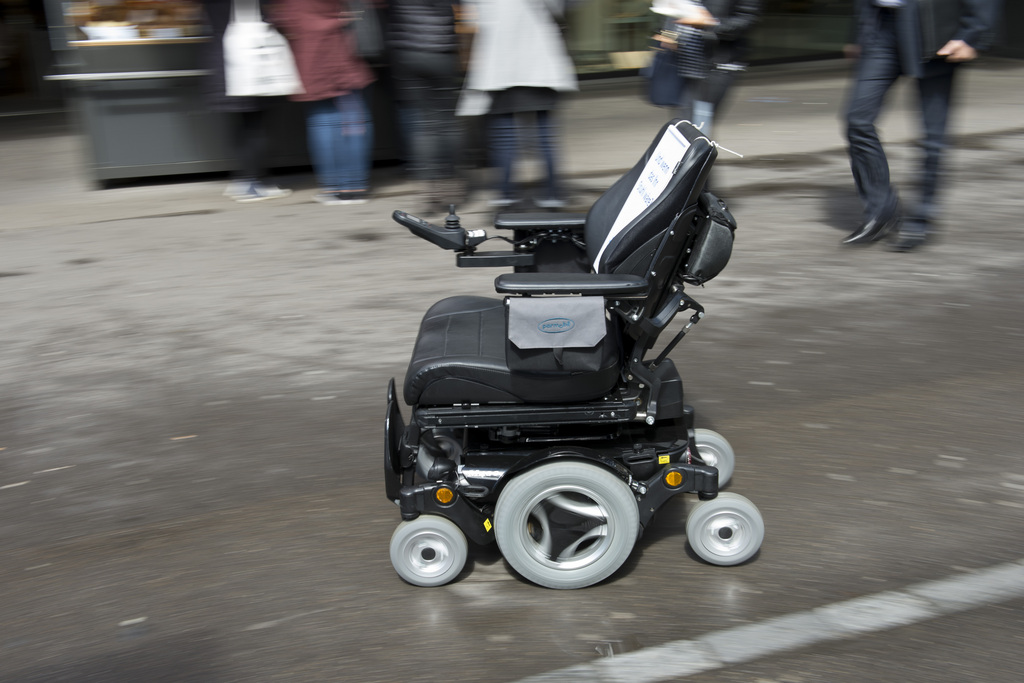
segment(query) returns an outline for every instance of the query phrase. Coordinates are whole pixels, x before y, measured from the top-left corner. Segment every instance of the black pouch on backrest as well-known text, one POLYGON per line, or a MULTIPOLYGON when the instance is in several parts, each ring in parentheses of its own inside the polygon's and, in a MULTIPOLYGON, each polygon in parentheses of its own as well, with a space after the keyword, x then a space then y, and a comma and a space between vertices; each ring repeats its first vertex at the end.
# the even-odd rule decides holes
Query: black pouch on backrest
POLYGON ((603 297, 588 297, 573 296, 569 297, 506 297, 506 361, 511 371, 536 373, 595 372, 601 369, 604 350, 601 343, 608 333, 608 321, 605 314, 603 297))
POLYGON ((704 216, 699 222, 691 251, 684 270, 684 282, 701 285, 718 275, 727 264, 731 256, 734 234, 737 224, 725 202, 706 190, 700 197, 699 206, 704 216))

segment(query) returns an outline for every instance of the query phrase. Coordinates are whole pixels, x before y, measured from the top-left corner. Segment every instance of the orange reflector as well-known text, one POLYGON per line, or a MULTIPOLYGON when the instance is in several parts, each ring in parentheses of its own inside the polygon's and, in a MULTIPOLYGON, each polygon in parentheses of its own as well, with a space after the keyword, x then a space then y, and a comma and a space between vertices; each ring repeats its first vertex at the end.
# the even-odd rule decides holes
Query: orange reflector
POLYGON ((451 503, 454 498, 454 493, 451 489, 447 488, 438 488, 435 493, 435 496, 438 502, 442 504, 447 504, 451 503))
POLYGON ((665 482, 668 487, 675 488, 681 486, 683 483, 683 476, 681 472, 677 471, 668 471, 665 476, 665 482))

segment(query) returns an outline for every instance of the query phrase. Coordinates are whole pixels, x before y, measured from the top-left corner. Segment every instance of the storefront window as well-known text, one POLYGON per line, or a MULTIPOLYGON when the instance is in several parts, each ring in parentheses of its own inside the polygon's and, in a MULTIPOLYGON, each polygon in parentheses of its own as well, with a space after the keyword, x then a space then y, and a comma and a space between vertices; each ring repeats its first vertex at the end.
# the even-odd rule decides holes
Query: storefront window
MULTIPOLYGON (((650 11, 651 0, 570 0, 567 15, 567 44, 580 74, 605 73, 637 68, 645 57, 650 36, 660 28, 664 19, 650 11)), ((789 61, 838 54, 848 40, 854 0, 763 0, 761 17, 751 36, 752 47, 751 62, 789 61)))
POLYGON ((203 35, 202 11, 199 4, 190 0, 75 0, 64 5, 67 22, 74 29, 72 40, 112 41, 179 38, 203 35))
POLYGON ((842 46, 851 40, 853 0, 762 0, 763 12, 761 19, 752 33, 752 60, 761 62, 792 61, 842 53, 842 46))
POLYGON ((655 33, 663 19, 650 11, 651 0, 579 0, 570 3, 567 15, 567 44, 580 74, 601 73, 623 69, 638 68, 637 58, 642 58, 647 49, 650 36, 655 33))

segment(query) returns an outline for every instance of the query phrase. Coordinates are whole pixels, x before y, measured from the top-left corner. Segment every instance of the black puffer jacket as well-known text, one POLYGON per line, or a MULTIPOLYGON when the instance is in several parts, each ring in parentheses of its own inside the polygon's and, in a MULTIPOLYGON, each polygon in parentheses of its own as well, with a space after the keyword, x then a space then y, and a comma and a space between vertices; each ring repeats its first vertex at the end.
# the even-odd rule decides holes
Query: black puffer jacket
POLYGON ((391 0, 389 7, 389 16, 388 41, 391 49, 431 52, 452 53, 458 51, 458 42, 455 30, 455 22, 453 5, 458 3, 452 0, 391 0))

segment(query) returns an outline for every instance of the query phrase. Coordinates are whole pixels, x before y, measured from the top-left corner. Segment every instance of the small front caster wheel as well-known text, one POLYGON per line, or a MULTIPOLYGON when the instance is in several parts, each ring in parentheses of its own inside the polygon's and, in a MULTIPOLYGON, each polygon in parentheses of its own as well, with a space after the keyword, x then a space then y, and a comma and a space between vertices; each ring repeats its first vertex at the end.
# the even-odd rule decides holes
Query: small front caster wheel
POLYGON ((705 465, 716 467, 719 472, 719 486, 723 487, 730 481, 735 465, 735 454, 729 442, 720 434, 714 431, 706 429, 695 429, 695 441, 698 453, 705 465))
POLYGON ((458 526, 446 518, 434 515, 421 515, 415 519, 400 523, 393 534, 390 544, 390 557, 396 572, 408 583, 418 586, 439 586, 448 583, 457 577, 465 565, 468 553, 468 544, 465 536, 458 526))
POLYGON ((745 497, 734 493, 722 492, 714 499, 697 503, 687 518, 686 529, 688 542, 697 555, 709 563, 721 566, 737 565, 751 558, 761 546, 765 529, 763 519, 757 507, 745 497))

